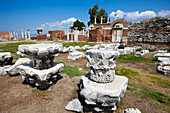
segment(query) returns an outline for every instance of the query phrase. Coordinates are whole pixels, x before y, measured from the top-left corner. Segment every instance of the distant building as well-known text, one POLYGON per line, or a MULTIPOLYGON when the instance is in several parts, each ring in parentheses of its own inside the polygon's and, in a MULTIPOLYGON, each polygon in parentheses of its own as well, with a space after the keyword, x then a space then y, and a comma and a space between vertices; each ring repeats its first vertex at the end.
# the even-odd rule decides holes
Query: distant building
POLYGON ((89 29, 90 29, 89 32, 89 41, 92 42, 114 42, 119 43, 125 40, 128 35, 128 22, 125 21, 125 19, 118 19, 120 20, 116 20, 111 23, 95 24, 91 25, 89 29))
POLYGON ((0 38, 1 36, 4 40, 5 39, 9 40, 11 35, 10 36, 10 32, 0 32, 0 36, 1 34, 0 38))

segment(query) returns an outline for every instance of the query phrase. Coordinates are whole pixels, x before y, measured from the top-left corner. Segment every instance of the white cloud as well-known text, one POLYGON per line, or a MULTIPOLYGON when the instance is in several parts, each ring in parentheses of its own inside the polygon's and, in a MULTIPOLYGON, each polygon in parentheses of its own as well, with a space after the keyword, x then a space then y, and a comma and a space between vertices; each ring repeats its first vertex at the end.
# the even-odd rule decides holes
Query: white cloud
MULTIPOLYGON (((156 13, 153 11, 145 11, 140 13, 139 11, 133 12, 126 12, 119 10, 117 10, 116 13, 118 18, 125 18, 129 20, 133 20, 141 18, 143 19, 144 18, 149 18, 156 17, 156 13)), ((115 12, 113 11, 110 15, 110 17, 114 17, 115 12)))
POLYGON ((77 19, 73 17, 71 18, 70 18, 66 20, 64 20, 60 22, 59 21, 53 22, 48 22, 44 24, 43 24, 39 27, 37 29, 49 30, 52 29, 63 29, 67 27, 72 24, 73 24, 73 21, 74 23, 77 19))
POLYGON ((126 18, 133 20, 141 18, 143 19, 144 18, 151 18, 156 17, 156 13, 153 11, 146 11, 139 13, 139 11, 135 11, 137 12, 130 12, 126 13, 126 18))
POLYGON ((166 16, 170 16, 170 11, 168 10, 161 10, 158 14, 158 16, 165 17, 166 16))
POLYGON ((110 17, 114 17, 115 15, 116 13, 117 15, 117 17, 122 18, 124 15, 125 14, 124 11, 118 10, 115 12, 113 11, 110 15, 110 17))

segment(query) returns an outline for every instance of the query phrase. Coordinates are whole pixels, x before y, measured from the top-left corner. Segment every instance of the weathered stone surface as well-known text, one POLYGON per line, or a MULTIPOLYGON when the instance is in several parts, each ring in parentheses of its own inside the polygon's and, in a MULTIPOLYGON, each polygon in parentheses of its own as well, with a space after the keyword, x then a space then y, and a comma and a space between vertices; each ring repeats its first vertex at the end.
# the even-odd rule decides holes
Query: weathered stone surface
POLYGON ((79 46, 75 46, 76 51, 77 50, 81 50, 82 48, 79 46))
POLYGON ((67 48, 71 51, 75 51, 75 47, 71 46, 70 46, 67 48))
POLYGON ((157 54, 156 52, 153 57, 165 57, 170 58, 170 53, 159 52, 158 50, 157 54))
POLYGON ((24 54, 19 51, 18 50, 16 54, 20 55, 21 56, 25 56, 25 54, 24 54))
POLYGON ((47 69, 53 66, 53 61, 54 57, 53 55, 57 53, 58 53, 58 51, 61 46, 62 45, 54 44, 32 44, 30 45, 19 45, 18 49, 21 53, 29 55, 31 57, 32 65, 33 63, 33 68, 40 69, 47 69))
POLYGON ((136 52, 135 57, 142 57, 146 54, 149 53, 149 50, 141 50, 140 52, 136 52))
POLYGON ((83 107, 78 99, 73 99, 75 100, 70 101, 66 107, 64 108, 67 110, 78 112, 83 112, 83 107))
POLYGON ((67 59, 71 60, 75 60, 86 56, 84 54, 83 52, 75 51, 70 53, 69 54, 67 58, 67 59))
POLYGON ((64 69, 64 65, 61 63, 57 64, 59 63, 55 63, 54 66, 48 69, 45 69, 41 70, 35 69, 30 67, 30 64, 26 65, 21 65, 17 67, 19 71, 19 73, 23 76, 22 78, 27 81, 30 81, 31 83, 37 85, 35 86, 40 86, 41 88, 45 87, 44 88, 52 83, 53 79, 56 79, 58 74, 59 73, 63 71, 64 69))
POLYGON ((119 52, 117 51, 100 50, 99 50, 87 50, 86 52, 86 56, 89 64, 91 76, 90 75, 90 79, 97 82, 104 83, 112 82, 114 79, 115 71, 113 69, 117 66, 115 65, 116 59, 117 55, 118 57, 119 52))
POLYGON ((5 70, 8 74, 12 76, 15 75, 19 74, 19 71, 17 67, 24 64, 28 64, 32 61, 30 59, 26 58, 19 58, 14 65, 13 65, 6 69, 5 70))
POLYGON ((0 65, 0 76, 8 74, 7 73, 5 70, 10 67, 9 65, 7 66, 1 67, 0 65))
POLYGON ((88 45, 85 45, 81 48, 84 50, 85 50, 89 49, 87 48, 91 46, 88 45))
POLYGON ((124 112, 125 113, 141 113, 141 111, 137 108, 127 108, 129 109, 125 109, 124 112))
POLYGON ((164 57, 158 57, 158 61, 162 62, 165 61, 170 61, 170 58, 164 57))
POLYGON ((80 94, 84 99, 85 97, 85 102, 89 105, 94 105, 100 107, 104 107, 115 106, 115 104, 119 102, 122 97, 123 97, 127 87, 128 79, 126 77, 122 76, 115 75, 115 78, 113 82, 107 83, 98 83, 90 80, 90 73, 85 76, 81 76, 80 83, 80 94))
POLYGON ((13 57, 11 53, 9 52, 0 52, 0 66, 7 64, 11 64, 13 59, 13 57))

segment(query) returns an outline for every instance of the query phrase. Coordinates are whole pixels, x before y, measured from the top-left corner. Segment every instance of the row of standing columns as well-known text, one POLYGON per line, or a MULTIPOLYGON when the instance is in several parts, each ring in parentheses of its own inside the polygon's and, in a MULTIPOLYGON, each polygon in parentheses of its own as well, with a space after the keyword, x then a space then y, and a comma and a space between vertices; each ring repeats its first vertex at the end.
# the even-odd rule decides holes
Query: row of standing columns
MULTIPOLYGON (((74 27, 75 30, 73 31, 73 29, 69 29, 66 31, 66 34, 67 34, 67 41, 69 41, 70 40, 70 34, 71 34, 71 41, 78 41, 78 35, 80 35, 78 34, 78 27, 74 27), (74 34, 74 40, 73 40, 73 34, 74 34), (74 32, 74 33, 73 32, 74 32)), ((83 30, 83 35, 85 35, 85 31, 84 31, 85 27, 82 27, 83 30)))
MULTIPOLYGON (((21 30, 21 38, 25 38, 26 40, 30 40, 32 38, 30 37, 30 30, 28 29, 28 35, 27 35, 27 31, 25 31, 25 37, 24 37, 24 31, 23 30, 21 30), (27 37, 28 36, 28 37, 27 37)), ((11 38, 19 38, 18 33, 14 31, 14 32, 9 32, 9 35, 10 35, 10 40, 11 40, 11 38)))
MULTIPOLYGON (((25 31, 25 40, 31 40, 30 34, 30 30, 28 28, 28 38, 27 35, 27 31, 25 31)), ((23 30, 21 30, 21 34, 22 38, 24 38, 24 34, 23 30)))
MULTIPOLYGON (((97 24, 97 16, 95 16, 95 20, 94 24, 97 24)), ((101 23, 99 24, 103 24, 103 19, 104 19, 102 15, 101 18, 101 23)), ((107 23, 109 23, 109 15, 107 15, 107 23)), ((116 19, 117 13, 116 15, 115 13, 115 21, 116 19)))

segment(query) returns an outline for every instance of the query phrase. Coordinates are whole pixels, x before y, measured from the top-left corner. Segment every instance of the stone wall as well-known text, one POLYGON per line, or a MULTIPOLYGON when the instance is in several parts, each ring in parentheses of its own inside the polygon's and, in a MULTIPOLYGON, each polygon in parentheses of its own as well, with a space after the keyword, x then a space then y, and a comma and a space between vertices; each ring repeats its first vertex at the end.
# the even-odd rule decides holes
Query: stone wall
POLYGON ((145 43, 149 43, 155 45, 155 44, 158 45, 168 45, 166 44, 170 43, 170 37, 169 39, 170 35, 169 36, 170 32, 170 17, 166 18, 154 19, 151 19, 147 21, 142 21, 137 23, 133 23, 129 24, 129 28, 128 26, 129 31, 128 35, 129 39, 128 41, 132 41, 145 43))
POLYGON ((31 40, 47 40, 47 35, 45 34, 43 35, 38 35, 35 37, 31 37, 31 40))

